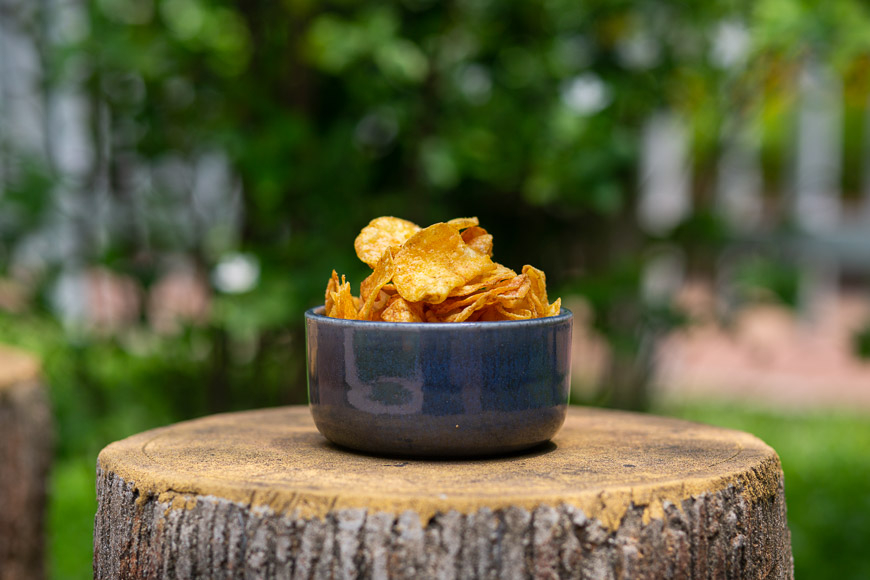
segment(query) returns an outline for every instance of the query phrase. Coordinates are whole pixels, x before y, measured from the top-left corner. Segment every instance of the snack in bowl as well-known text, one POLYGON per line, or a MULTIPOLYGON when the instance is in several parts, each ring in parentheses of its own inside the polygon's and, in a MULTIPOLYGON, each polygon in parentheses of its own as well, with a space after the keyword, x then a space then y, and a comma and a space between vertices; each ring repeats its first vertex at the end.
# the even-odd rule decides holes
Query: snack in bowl
POLYGON ((560 307, 560 300, 548 303, 544 273, 527 265, 520 274, 491 260, 492 238, 473 218, 462 218, 424 228, 397 218, 377 218, 362 230, 354 245, 358 256, 374 270, 360 285, 360 296, 352 295, 350 284, 333 272, 327 287, 325 304, 305 312, 310 410, 317 428, 330 442, 360 451, 397 456, 483 456, 525 450, 549 441, 565 421, 570 385, 572 313, 560 307))
POLYGON ((360 297, 353 296, 348 282, 334 271, 327 285, 325 300, 326 316, 343 319, 394 322, 447 322, 521 320, 559 315, 562 299, 548 303, 545 273, 529 265, 524 266, 520 274, 492 260, 493 238, 481 227, 476 217, 458 218, 423 228, 407 220, 389 216, 373 219, 358 235, 354 244, 357 256, 374 271, 360 284, 360 297))

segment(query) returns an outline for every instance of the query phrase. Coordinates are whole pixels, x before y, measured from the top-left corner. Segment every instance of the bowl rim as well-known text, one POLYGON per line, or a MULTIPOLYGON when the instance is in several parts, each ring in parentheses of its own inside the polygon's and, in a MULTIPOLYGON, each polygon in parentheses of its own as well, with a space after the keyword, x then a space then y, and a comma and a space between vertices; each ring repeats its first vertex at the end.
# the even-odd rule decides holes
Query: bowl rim
POLYGON ((460 322, 392 322, 352 320, 329 317, 323 314, 324 306, 320 305, 307 309, 304 314, 306 321, 313 321, 340 326, 375 329, 410 330, 418 330, 428 329, 428 331, 439 330, 471 331, 476 330, 513 327, 514 328, 551 326, 572 321, 573 317, 572 311, 562 307, 558 315, 539 318, 519 320, 460 322))

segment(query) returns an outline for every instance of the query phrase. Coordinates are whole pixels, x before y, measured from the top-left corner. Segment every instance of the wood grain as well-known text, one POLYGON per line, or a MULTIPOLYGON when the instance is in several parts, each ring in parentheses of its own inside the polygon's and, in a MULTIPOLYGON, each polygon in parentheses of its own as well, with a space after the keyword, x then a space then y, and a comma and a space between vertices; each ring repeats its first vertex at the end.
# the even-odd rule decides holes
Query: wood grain
POLYGON ((44 555, 44 523, 47 494, 47 481, 52 451, 52 423, 46 390, 40 378, 40 365, 35 357, 8 347, 0 347, 0 580, 38 580, 45 576, 44 555))
POLYGON ((445 461, 377 457, 349 452, 331 445, 317 433, 306 408, 298 407, 219 415, 150 431, 110 445, 98 459, 98 511, 95 530, 95 570, 97 577, 227 576, 330 577, 660 577, 664 575, 788 578, 793 573, 779 460, 773 450, 752 435, 673 419, 603 410, 574 408, 553 443, 533 452, 492 459, 445 461))

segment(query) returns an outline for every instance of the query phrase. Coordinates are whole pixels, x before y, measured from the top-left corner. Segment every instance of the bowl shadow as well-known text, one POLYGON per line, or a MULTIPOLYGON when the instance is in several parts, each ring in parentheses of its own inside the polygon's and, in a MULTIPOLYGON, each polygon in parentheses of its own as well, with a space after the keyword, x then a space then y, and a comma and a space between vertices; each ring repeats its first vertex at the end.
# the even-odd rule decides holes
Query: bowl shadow
POLYGON ((494 454, 460 455, 455 456, 437 455, 416 455, 393 453, 377 453, 355 450, 332 442, 324 438, 319 445, 333 452, 362 457, 391 460, 403 461, 403 465, 393 465, 397 467, 407 465, 409 461, 421 462, 454 463, 490 461, 496 461, 508 459, 524 459, 542 456, 554 452, 558 449, 558 445, 552 441, 546 441, 525 449, 494 454))

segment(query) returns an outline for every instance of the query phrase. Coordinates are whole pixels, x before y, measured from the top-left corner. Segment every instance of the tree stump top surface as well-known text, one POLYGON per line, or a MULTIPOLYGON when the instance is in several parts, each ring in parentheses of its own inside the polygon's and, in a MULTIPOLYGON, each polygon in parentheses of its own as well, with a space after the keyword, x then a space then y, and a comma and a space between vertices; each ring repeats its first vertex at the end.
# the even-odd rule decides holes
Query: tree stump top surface
POLYGON ((101 468, 133 483, 141 501, 155 495, 175 508, 192 508, 198 496, 215 496, 255 507, 262 506, 303 517, 323 517, 334 509, 357 508, 398 513, 412 509, 425 521, 437 513, 456 510, 462 513, 515 506, 532 509, 540 505, 573 504, 614 530, 630 505, 646 505, 644 520, 663 515, 665 502, 679 506, 682 500, 733 485, 754 499, 775 494, 777 477, 769 477, 769 470, 781 470, 776 451, 747 433, 662 417, 589 408, 571 408, 564 426, 549 445, 531 452, 501 457, 469 460, 426 460, 372 456, 349 451, 331 444, 317 432, 307 407, 299 406, 216 415, 143 432, 105 447, 98 459, 101 468))
POLYGON ((10 347, 0 345, 0 391, 25 382, 32 381, 40 377, 40 365, 37 358, 23 351, 10 347))

